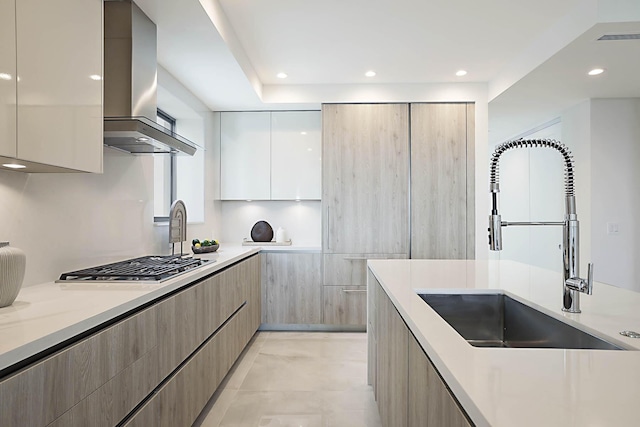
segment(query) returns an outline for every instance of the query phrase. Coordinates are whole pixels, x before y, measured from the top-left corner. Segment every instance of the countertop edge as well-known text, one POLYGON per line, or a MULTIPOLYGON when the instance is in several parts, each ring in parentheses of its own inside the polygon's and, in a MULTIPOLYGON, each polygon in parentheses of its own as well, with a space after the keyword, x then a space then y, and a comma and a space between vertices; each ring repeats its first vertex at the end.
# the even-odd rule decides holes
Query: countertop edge
MULTIPOLYGON (((202 279, 260 252, 261 247, 243 247, 232 255, 220 260, 220 254, 199 254, 198 256, 204 259, 213 259, 217 256, 217 260, 200 268, 186 273, 157 285, 158 288, 89 317, 0 354, 0 373, 24 361, 89 331, 138 308, 161 298, 165 295, 176 291, 195 281, 202 279)), ((54 285, 50 282, 25 289, 36 288, 42 286, 54 285)))

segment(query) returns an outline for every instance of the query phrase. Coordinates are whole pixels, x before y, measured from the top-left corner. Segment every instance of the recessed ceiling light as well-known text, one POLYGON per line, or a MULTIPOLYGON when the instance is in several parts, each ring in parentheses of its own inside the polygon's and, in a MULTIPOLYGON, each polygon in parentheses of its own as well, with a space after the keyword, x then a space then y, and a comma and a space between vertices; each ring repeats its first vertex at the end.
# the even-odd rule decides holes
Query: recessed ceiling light
POLYGON ((305 131, 301 131, 301 135, 307 135, 307 132, 305 131))
POLYGON ((26 166, 19 164, 12 163, 8 164, 3 164, 2 166, 13 169, 19 169, 26 168, 26 166))
POLYGON ((3 80, 11 80, 12 78, 11 74, 5 73, 0 73, 0 79, 3 80))
POLYGON ((90 74, 89 78, 96 81, 99 81, 103 78, 99 75, 95 74, 91 75, 90 74))
POLYGON ((455 74, 457 75, 455 76, 461 77, 466 75, 467 73, 467 71, 463 70, 458 70, 455 74))
POLYGON ((140 142, 144 142, 149 141, 149 138, 145 137, 140 137, 136 138, 136 141, 140 142))
POLYGON ((604 69, 598 68, 597 68, 590 70, 588 73, 588 75, 593 76, 601 74, 604 72, 604 69))
POLYGON ((370 70, 365 73, 365 76, 369 77, 373 77, 376 76, 376 72, 372 70, 370 70))
POLYGON ((288 77, 287 73, 281 72, 277 74, 277 78, 284 79, 288 77))

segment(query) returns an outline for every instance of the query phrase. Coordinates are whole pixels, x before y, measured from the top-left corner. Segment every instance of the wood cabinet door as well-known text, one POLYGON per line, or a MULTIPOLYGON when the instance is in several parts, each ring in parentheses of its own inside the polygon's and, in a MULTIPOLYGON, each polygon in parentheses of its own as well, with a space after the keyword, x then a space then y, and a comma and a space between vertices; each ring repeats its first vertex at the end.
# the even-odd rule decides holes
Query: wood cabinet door
POLYGON ((404 322, 382 288, 378 284, 376 288, 378 315, 377 324, 378 328, 377 333, 377 365, 378 369, 376 381, 378 406, 383 427, 407 427, 408 375, 408 348, 409 332, 404 322))
POLYGON ((475 159, 473 120, 474 112, 472 104, 457 103, 459 104, 411 104, 411 257, 431 259, 465 259, 474 258, 475 239, 474 190, 474 157, 475 159))
POLYGON ((408 367, 410 373, 408 387, 408 416, 409 427, 468 427, 472 425, 468 420, 435 368, 425 354, 420 346, 411 334, 409 340, 409 358, 408 367))
POLYGON ((263 310, 264 322, 268 324, 322 324, 322 274, 321 270, 322 260, 322 253, 286 253, 268 252, 263 254, 264 269, 263 286, 265 305, 263 310))
POLYGON ((409 185, 409 117, 407 104, 323 104, 323 244, 324 251, 330 253, 408 253, 409 235, 408 189, 409 185))

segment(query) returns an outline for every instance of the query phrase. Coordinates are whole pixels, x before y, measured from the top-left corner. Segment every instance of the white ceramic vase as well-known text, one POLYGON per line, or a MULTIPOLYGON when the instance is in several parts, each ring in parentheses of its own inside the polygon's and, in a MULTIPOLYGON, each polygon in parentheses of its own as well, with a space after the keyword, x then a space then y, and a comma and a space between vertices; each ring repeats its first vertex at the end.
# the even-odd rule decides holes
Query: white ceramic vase
POLYGON ((17 248, 10 247, 8 242, 0 242, 0 307, 5 307, 11 305, 15 300, 21 288, 25 273, 26 261, 26 257, 23 251, 17 248))

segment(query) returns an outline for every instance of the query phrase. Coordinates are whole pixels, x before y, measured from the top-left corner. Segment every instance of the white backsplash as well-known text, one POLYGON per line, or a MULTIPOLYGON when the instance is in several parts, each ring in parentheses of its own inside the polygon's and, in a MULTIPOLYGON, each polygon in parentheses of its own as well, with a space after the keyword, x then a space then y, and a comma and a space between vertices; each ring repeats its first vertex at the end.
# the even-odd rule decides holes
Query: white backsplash
POLYGON ((153 234, 153 158, 149 156, 136 156, 104 148, 104 174, 30 174, 0 170, 0 241, 7 241, 26 252, 27 266, 23 287, 57 279, 61 273, 104 263, 152 253, 167 253, 168 246, 153 234))
POLYGON ((288 236, 296 246, 321 246, 321 201, 254 201, 250 202, 242 201, 222 201, 221 222, 223 226, 220 237, 223 242, 232 243, 241 243, 244 238, 250 239, 251 229, 255 223, 261 220, 267 221, 272 227, 274 231, 274 240, 276 230, 280 227, 286 229, 288 236))

